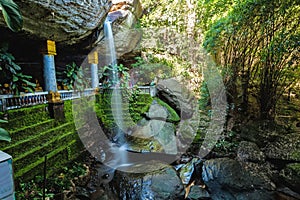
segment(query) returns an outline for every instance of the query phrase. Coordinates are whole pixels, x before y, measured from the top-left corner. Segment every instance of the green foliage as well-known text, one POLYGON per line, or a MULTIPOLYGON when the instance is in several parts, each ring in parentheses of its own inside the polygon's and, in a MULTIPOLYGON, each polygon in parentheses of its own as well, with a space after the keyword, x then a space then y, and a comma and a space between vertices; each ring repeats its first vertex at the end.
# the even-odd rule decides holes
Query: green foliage
POLYGON ((210 95, 208 89, 207 84, 206 82, 202 82, 200 89, 200 95, 199 104, 199 108, 202 110, 206 110, 208 105, 209 105, 210 101, 210 95))
POLYGON ((62 78, 59 78, 58 81, 63 83, 63 85, 67 86, 67 88, 71 90, 73 89, 81 91, 85 89, 84 88, 86 84, 86 80, 84 80, 84 72, 81 66, 79 66, 74 62, 70 63, 72 64, 67 64, 65 70, 62 72, 57 72, 57 75, 62 78))
POLYGON ((156 98, 153 99, 156 100, 158 104, 162 106, 167 109, 167 110, 169 114, 168 118, 167 119, 168 121, 173 122, 178 122, 180 121, 180 117, 179 116, 174 109, 165 102, 160 99, 156 97, 156 98))
MULTIPOLYGON (((11 140, 11 138, 8 132, 9 131, 7 131, 4 129, 0 127, 0 140, 2 140, 10 142, 11 140)), ((4 120, 0 120, 0 123, 6 123, 8 122, 4 120)))
POLYGON ((215 148, 214 150, 223 152, 228 153, 230 153, 235 152, 238 146, 237 136, 236 132, 232 131, 231 131, 227 133, 224 133, 218 141, 215 146, 215 148))
MULTIPOLYGON (((30 199, 35 200, 42 199, 43 197, 43 177, 39 176, 38 175, 35 179, 28 182, 25 182, 21 181, 19 185, 18 191, 16 193, 16 198, 21 200, 30 199)), ((46 192, 45 196, 49 198, 53 198, 54 196, 54 194, 49 192, 47 189, 46 192)))
POLYGON ((11 0, 0 0, 0 11, 2 11, 4 19, 8 27, 13 31, 19 31, 22 29, 23 23, 23 19, 20 11, 18 5, 11 0))
POLYGON ((117 85, 123 87, 127 87, 128 85, 129 75, 128 71, 129 69, 122 64, 118 64, 120 65, 108 66, 104 66, 103 71, 103 87, 105 88, 109 88, 117 85))
POLYGON ((137 82, 134 84, 141 85, 150 85, 153 81, 153 80, 170 78, 174 76, 174 74, 172 70, 174 68, 174 64, 176 61, 175 59, 159 58, 152 52, 152 53, 148 52, 147 56, 145 58, 139 57, 135 57, 136 62, 132 64, 131 65, 132 69, 131 72, 134 77, 133 78, 137 82))
MULTIPOLYGON (((51 199, 54 198, 55 194, 57 194, 61 193, 65 190, 69 190, 72 185, 71 182, 74 178, 84 175, 86 175, 86 168, 83 164, 77 163, 76 162, 69 167, 67 166, 63 167, 61 171, 51 177, 48 177, 46 181, 46 194, 45 196, 51 199)), ((27 199, 31 199, 35 200, 42 199, 43 195, 43 190, 44 178, 41 176, 36 176, 35 178, 27 182, 21 181, 20 181, 16 194, 17 199, 23 200, 27 199)))
MULTIPOLYGON (((299 26, 295 19, 300 18, 300 2, 291 0, 287 1, 246 0, 235 1, 235 3, 228 11, 212 22, 205 36, 204 46, 214 57, 217 64, 230 73, 224 74, 224 81, 226 85, 228 94, 228 102, 236 105, 236 109, 241 109, 245 114, 249 106, 249 98, 254 95, 260 108, 260 117, 263 119, 274 119, 276 105, 283 92, 292 84, 296 82, 299 77, 300 69, 299 60, 299 45, 300 31, 299 26)), ((255 105, 250 106, 255 108, 255 105)))
POLYGON ((0 87, 2 87, 4 83, 9 84, 9 86, 8 90, 14 94, 18 94, 22 91, 28 91, 32 92, 34 87, 36 86, 36 84, 31 82, 31 76, 25 75, 21 72, 21 67, 15 63, 15 59, 13 55, 9 53, 8 52, 8 46, 7 44, 3 44, 0 48, 0 71, 1 69, 0 77, 0 87))
POLYGON ((145 61, 142 57, 138 56, 134 58, 136 61, 135 63, 131 64, 131 67, 136 68, 134 67, 138 67, 144 64, 145 62, 145 61))

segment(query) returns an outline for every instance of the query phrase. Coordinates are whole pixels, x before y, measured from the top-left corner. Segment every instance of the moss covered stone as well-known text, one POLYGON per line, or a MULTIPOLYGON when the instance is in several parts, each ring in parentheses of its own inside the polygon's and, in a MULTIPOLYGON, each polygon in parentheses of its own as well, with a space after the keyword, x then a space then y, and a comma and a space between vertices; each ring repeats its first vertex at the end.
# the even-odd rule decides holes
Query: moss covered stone
POLYGON ((162 100, 158 98, 154 98, 154 100, 156 100, 158 104, 159 104, 165 108, 167 109, 168 113, 167 121, 171 122, 175 122, 176 123, 180 121, 180 117, 179 116, 174 109, 165 102, 162 100))
POLYGON ((59 170, 71 160, 75 159, 80 155, 84 148, 76 131, 74 123, 72 100, 64 101, 64 111, 66 118, 66 122, 59 122, 50 118, 47 104, 23 108, 22 109, 10 110, 5 113, 0 113, 2 116, 6 116, 8 118, 8 122, 4 127, 10 131, 12 139, 12 143, 0 142, 0 148, 11 155, 13 156, 14 174, 16 179, 29 180, 37 175, 42 175, 44 164, 44 159, 46 155, 48 159, 47 166, 47 176, 51 176, 51 174, 59 170))

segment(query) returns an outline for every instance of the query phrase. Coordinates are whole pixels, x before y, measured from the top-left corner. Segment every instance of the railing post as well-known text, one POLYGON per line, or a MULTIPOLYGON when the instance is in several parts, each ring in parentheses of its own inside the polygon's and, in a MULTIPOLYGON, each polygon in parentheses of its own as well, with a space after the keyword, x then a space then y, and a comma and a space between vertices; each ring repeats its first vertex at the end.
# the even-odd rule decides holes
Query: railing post
POLYGON ((150 86, 150 95, 151 97, 155 97, 156 95, 156 91, 157 93, 156 88, 155 86, 150 86))
POLYGON ((0 103, 0 108, 1 110, 0 111, 2 112, 6 111, 6 99, 2 97, 1 96, 0 103))
POLYGON ((93 89, 97 89, 99 86, 98 69, 98 55, 97 51, 95 51, 91 53, 88 56, 88 63, 90 64, 91 70, 91 79, 92 87, 93 89))

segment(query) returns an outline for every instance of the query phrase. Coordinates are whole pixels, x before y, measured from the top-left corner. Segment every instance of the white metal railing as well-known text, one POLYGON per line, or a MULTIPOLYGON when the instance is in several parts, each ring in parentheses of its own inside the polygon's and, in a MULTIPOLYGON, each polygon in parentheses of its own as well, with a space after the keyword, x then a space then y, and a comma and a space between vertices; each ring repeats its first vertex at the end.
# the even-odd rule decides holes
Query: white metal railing
MULTIPOLYGON (((153 97, 154 96, 156 96, 156 87, 154 86, 139 86, 136 88, 140 90, 140 93, 145 94, 149 94, 153 97)), ((108 88, 100 87, 100 92, 105 93, 112 93, 115 88, 108 88)), ((134 88, 134 87, 130 87, 126 89, 133 90, 134 88)), ((120 89, 122 89, 121 87, 120 89)))
MULTIPOLYGON (((36 92, 34 93, 26 93, 18 95, 10 95, 12 94, 4 95, 0 95, 0 111, 3 112, 3 111, 25 107, 33 105, 44 104, 48 103, 47 97, 48 93, 49 92, 36 92)), ((59 90, 60 98, 62 100, 69 100, 79 98, 82 96, 89 96, 94 94, 95 90, 92 88, 88 88, 83 91, 67 90, 59 90)), ((156 94, 156 90, 155 86, 139 86, 138 88, 142 94, 143 93, 150 94, 151 96, 155 96, 156 94)), ((114 88, 100 88, 100 91, 105 92, 112 92, 114 88)), ((130 88, 128 89, 132 89, 134 88, 130 88)))
POLYGON ((0 95, 0 111, 5 111, 7 110, 19 108, 27 106, 40 104, 47 103, 47 96, 48 92, 37 92, 35 93, 26 93, 18 95, 0 95))

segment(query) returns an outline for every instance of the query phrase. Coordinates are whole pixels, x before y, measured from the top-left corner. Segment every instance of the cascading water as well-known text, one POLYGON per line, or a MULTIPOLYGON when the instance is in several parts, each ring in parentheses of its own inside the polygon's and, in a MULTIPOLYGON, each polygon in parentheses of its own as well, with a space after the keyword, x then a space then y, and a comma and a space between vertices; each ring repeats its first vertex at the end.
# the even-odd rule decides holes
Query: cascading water
POLYGON ((117 143, 119 147, 114 147, 114 152, 115 158, 114 162, 115 167, 122 165, 127 165, 127 157, 126 144, 125 137, 123 132, 124 128, 123 123, 122 101, 122 97, 118 72, 118 68, 117 64, 116 53, 111 23, 112 23, 108 15, 105 21, 104 26, 104 34, 108 49, 107 56, 108 58, 109 56, 108 63, 112 67, 112 72, 110 76, 112 84, 113 90, 111 101, 111 107, 113 116, 116 123, 118 127, 117 132, 113 140, 117 143))

